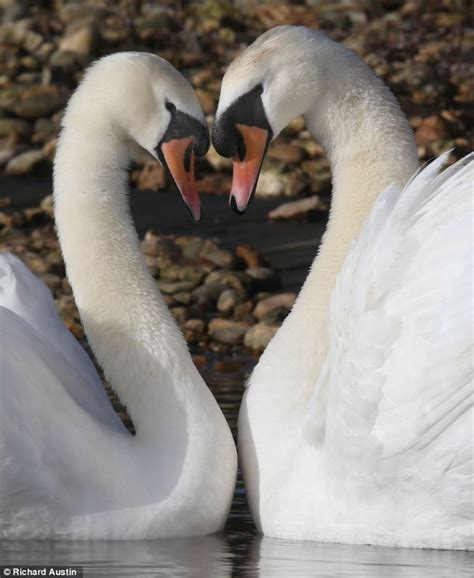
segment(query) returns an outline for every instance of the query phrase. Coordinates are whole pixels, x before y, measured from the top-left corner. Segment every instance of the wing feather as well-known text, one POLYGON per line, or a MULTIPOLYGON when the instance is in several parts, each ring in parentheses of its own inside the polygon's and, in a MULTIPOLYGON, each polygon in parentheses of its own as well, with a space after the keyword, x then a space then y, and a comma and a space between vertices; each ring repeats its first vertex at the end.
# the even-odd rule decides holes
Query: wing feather
POLYGON ((392 186, 379 197, 359 237, 352 245, 336 283, 331 302, 328 335, 328 355, 309 406, 303 433, 315 444, 324 444, 328 463, 343 475, 387 482, 422 485, 427 492, 439 493, 439 499, 472 512, 473 428, 473 206, 472 191, 474 164, 472 154, 442 172, 448 152, 416 174, 401 193, 392 186), (325 420, 321 420, 321 402, 326 405, 325 420))

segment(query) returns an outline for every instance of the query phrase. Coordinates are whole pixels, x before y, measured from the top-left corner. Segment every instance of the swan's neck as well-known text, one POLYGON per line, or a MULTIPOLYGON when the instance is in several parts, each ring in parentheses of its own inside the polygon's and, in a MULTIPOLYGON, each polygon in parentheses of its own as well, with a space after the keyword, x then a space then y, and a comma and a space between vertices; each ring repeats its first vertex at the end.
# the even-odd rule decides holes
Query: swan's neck
POLYGON ((327 228, 301 297, 302 307, 311 306, 318 329, 318 343, 325 344, 327 319, 330 299, 337 275, 341 268, 351 243, 356 239, 375 200, 386 187, 392 184, 403 187, 418 167, 417 152, 411 128, 390 91, 373 74, 373 83, 367 82, 362 86, 351 86, 342 91, 335 91, 344 95, 339 98, 333 98, 327 104, 309 112, 306 116, 308 126, 313 135, 323 146, 328 153, 333 176, 332 185, 332 202, 327 228))
POLYGON ((153 278, 149 275, 129 211, 127 184, 127 168, 129 157, 126 143, 109 130, 71 124, 64 128, 56 155, 54 186, 56 224, 69 278, 88 339, 106 376, 128 409, 139 435, 152 437, 165 443, 175 423, 182 423, 177 415, 195 394, 202 381, 189 356, 185 342, 160 295, 153 278))
MULTIPOLYGON (((291 397, 293 409, 300 404, 305 404, 313 391, 324 361, 327 348, 327 331, 330 300, 336 279, 352 241, 357 237, 376 198, 390 183, 402 187, 418 167, 417 153, 411 128, 392 94, 357 57, 361 70, 355 72, 342 70, 337 67, 332 79, 328 82, 326 99, 322 98, 305 113, 308 128, 328 153, 333 176, 332 202, 328 224, 317 255, 293 309, 262 358, 260 372, 272 367, 271 395, 275 401, 291 397)), ((261 380, 270 382, 270 374, 261 380)))

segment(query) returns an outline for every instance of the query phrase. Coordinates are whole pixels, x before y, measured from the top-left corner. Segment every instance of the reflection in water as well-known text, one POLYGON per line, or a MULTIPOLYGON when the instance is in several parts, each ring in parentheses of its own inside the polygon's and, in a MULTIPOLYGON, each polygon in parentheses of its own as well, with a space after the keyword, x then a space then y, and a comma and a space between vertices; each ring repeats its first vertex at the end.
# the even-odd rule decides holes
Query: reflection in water
POLYGON ((387 577, 392 578, 449 578, 472 577, 474 568, 474 556, 472 552, 437 550, 420 550, 369 546, 315 543, 291 541, 256 537, 250 548, 247 577, 255 576, 259 578, 287 578, 291 577, 306 578, 330 577, 373 578, 387 577))
MULTIPOLYGON (((290 541, 258 537, 247 506, 240 474, 225 534, 200 538, 140 541, 78 541, 74 542, 32 541, 0 541, 0 565, 19 564, 28 565, 76 565, 85 567, 84 577, 107 576, 139 577, 143 576, 193 578, 224 578, 228 577, 259 578, 381 578, 460 578, 474 576, 474 553, 449 551, 417 550, 290 541)), ((225 366, 220 363, 220 370, 212 366, 201 368, 207 381, 225 414, 235 435, 237 416, 244 382, 255 360, 238 358, 225 366)))
POLYGON ((107 576, 138 577, 142 576, 167 577, 223 578, 234 576, 249 578, 324 578, 328 577, 367 578, 453 578, 472 577, 474 569, 474 554, 467 552, 424 550, 417 550, 290 541, 258 537, 252 537, 247 533, 228 535, 232 550, 224 536, 212 536, 200 538, 140 541, 0 541, 0 559, 2 565, 71 565, 84 566, 84 578, 107 576))
POLYGON ((115 576, 132 577, 139 576, 215 578, 231 577, 232 561, 229 547, 223 536, 213 536, 184 539, 129 541, 0 541, 0 559, 2 565, 16 564, 29 565, 69 565, 84 566, 84 576, 88 578, 98 576, 115 576))

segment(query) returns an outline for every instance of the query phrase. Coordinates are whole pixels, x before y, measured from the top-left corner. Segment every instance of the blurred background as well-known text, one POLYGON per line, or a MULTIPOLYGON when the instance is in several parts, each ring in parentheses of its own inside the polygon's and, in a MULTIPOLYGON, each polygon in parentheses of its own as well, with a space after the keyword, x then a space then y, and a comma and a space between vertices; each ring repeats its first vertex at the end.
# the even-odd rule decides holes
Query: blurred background
MULTIPOLYGON (((424 161, 446 149, 453 148, 452 161, 472 149, 473 39, 471 4, 468 0, 311 0, 285 3, 217 0, 170 2, 137 0, 53 1, 0 0, 0 250, 9 250, 20 256, 50 287, 66 324, 83 343, 84 335, 67 280, 52 221, 51 170, 64 105, 90 63, 100 56, 123 50, 151 51, 167 59, 189 78, 211 125, 223 74, 234 57, 265 30, 281 24, 299 24, 319 29, 356 51, 394 91, 415 132, 420 158, 424 161)), ((205 220, 198 226, 190 225, 176 192, 168 190, 170 180, 158 164, 144 159, 131 166, 132 210, 151 271, 188 340, 199 366, 228 375, 230 382, 239 384, 289 311, 317 248, 330 204, 330 171, 323 151, 305 129, 303 121, 298 117, 271 146, 261 174, 255 201, 245 217, 235 217, 226 207, 231 178, 231 161, 219 157, 213 150, 197 165, 198 187, 203 196, 205 220)))

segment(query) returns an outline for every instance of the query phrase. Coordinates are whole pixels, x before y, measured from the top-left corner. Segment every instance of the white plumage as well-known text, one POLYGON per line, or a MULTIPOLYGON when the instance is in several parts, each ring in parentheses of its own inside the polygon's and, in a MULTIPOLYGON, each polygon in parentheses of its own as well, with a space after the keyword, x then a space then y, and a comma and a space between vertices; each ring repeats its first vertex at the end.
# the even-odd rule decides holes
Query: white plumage
MULTIPOLYGON (((392 94, 354 53, 317 32, 300 27, 285 26, 268 31, 236 59, 225 75, 217 117, 255 86, 262 86, 261 102, 274 137, 292 117, 303 114, 310 130, 326 149, 333 169, 333 196, 329 222, 318 253, 292 311, 268 346, 250 378, 239 417, 239 449, 249 502, 257 526, 266 535, 283 538, 395 546, 464 549, 474 549, 473 530, 474 497, 473 476, 473 196, 474 164, 472 154, 442 172, 447 153, 419 171, 412 131, 392 94)), ((239 111, 236 104, 232 114, 238 119, 239 111)))
POLYGON ((114 411, 91 361, 60 320, 48 288, 13 255, 0 255, 0 538, 99 539, 136 539, 199 535, 215 532, 224 525, 231 502, 236 474, 236 451, 226 420, 193 363, 184 340, 147 269, 128 207, 126 171, 132 147, 140 146, 156 157, 156 148, 170 121, 166 99, 205 127, 203 114, 189 83, 164 60, 149 54, 123 53, 101 59, 89 71, 68 105, 56 156, 54 187, 56 224, 71 286, 91 345, 106 376, 131 414, 137 433, 132 437, 114 411))

